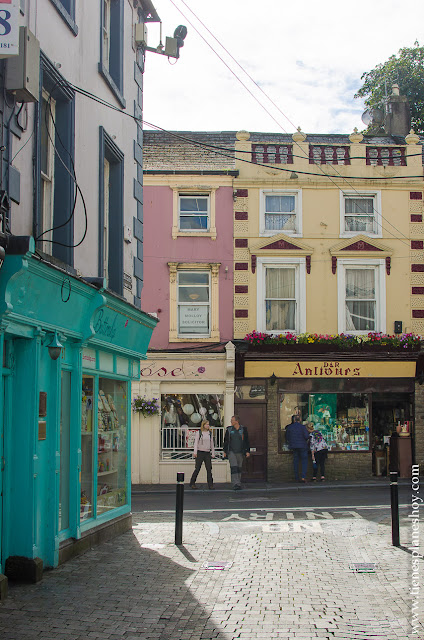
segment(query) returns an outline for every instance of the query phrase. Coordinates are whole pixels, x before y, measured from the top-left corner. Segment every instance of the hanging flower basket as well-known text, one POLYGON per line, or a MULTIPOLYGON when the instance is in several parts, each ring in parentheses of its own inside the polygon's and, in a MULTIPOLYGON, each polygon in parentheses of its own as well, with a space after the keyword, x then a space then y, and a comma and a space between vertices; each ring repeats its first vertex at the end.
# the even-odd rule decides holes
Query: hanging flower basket
POLYGON ((148 417, 159 414, 160 408, 158 402, 159 402, 158 398, 154 398, 149 401, 146 397, 136 396, 132 402, 132 408, 134 412, 141 413, 144 417, 148 417))

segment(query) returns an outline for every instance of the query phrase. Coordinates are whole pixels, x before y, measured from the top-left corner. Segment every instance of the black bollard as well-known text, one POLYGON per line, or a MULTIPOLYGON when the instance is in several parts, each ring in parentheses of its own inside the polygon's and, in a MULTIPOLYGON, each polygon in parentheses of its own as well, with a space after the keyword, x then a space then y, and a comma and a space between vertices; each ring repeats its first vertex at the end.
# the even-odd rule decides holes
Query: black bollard
POLYGON ((175 527, 175 545, 182 545, 182 535, 183 515, 184 493, 184 473, 178 471, 177 475, 176 496, 176 504, 175 527))
POLYGON ((391 502, 392 533, 392 545, 398 547, 400 546, 399 523, 399 510, 398 487, 398 471, 390 471, 390 480, 391 502))

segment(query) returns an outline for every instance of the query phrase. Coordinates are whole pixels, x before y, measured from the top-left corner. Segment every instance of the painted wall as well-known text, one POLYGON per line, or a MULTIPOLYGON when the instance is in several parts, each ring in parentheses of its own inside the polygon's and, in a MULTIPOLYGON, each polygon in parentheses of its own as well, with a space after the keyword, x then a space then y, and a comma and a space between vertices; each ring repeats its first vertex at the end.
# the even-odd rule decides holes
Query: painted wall
MULTIPOLYGON (((168 262, 220 262, 219 277, 219 317, 220 341, 228 341, 232 338, 233 320, 233 189, 229 182, 229 178, 221 177, 227 184, 220 187, 215 176, 202 176, 203 183, 217 187, 216 194, 216 223, 217 235, 216 240, 206 237, 182 237, 172 238, 173 212, 173 189, 166 185, 167 177, 144 177, 144 286, 141 298, 142 308, 150 313, 157 313, 160 321, 153 333, 150 348, 166 348, 170 347, 169 336, 169 325, 170 291, 168 262)), ((186 188, 195 181, 199 181, 199 175, 188 179, 184 175, 179 182, 186 188)))
MULTIPOLYGON (((134 141, 137 137, 137 126, 135 121, 128 117, 79 94, 75 96, 75 166, 78 183, 84 196, 87 208, 88 230, 84 242, 75 249, 74 265, 83 275, 98 276, 98 262, 99 168, 99 127, 103 126, 124 155, 124 224, 133 229, 133 218, 137 216, 137 202, 134 196, 134 181, 137 177, 137 166, 134 160, 134 141)), ((42 50, 50 60, 57 65, 61 74, 73 84, 90 92, 118 108, 122 108, 115 96, 98 71, 100 56, 100 0, 92 0, 88 2, 76 2, 76 12, 75 21, 78 27, 78 35, 74 35, 49 0, 37 0, 27 4, 26 14, 21 17, 21 23, 27 25, 40 42, 42 50)), ((12 233, 32 236, 33 202, 32 157, 34 152, 35 136, 28 143, 16 157, 12 164, 21 171, 21 205, 12 203, 12 233)), ((137 14, 132 2, 125 0, 123 4, 124 10, 124 87, 123 91, 127 113, 133 113, 139 89, 134 79, 134 64, 136 57, 133 35, 137 14)), ((12 157, 29 140, 34 128, 34 104, 28 103, 28 127, 20 139, 12 137, 12 157)), ((81 201, 79 198, 74 220, 75 244, 82 238, 85 227, 85 218, 81 201)), ((133 274, 133 258, 137 251, 135 239, 130 244, 124 243, 124 272, 133 274)), ((132 292, 124 288, 124 294, 131 303, 136 292, 134 277, 132 292)))
MULTIPOLYGON (((423 333, 424 321, 417 310, 424 309, 424 295, 412 290, 412 285, 424 285, 424 273, 413 273, 411 263, 422 263, 422 245, 410 243, 412 238, 418 239, 424 233, 422 197, 423 193, 422 178, 404 177, 422 175, 421 146, 406 144, 407 166, 370 166, 365 163, 365 144, 350 144, 350 156, 359 158, 347 166, 324 165, 322 172, 317 165, 309 164, 309 144, 303 141, 299 146, 293 145, 293 153, 305 157, 295 158, 293 165, 281 165, 286 171, 235 161, 240 176, 235 179, 235 188, 248 191, 235 201, 235 239, 247 239, 248 248, 234 249, 234 264, 244 263, 244 270, 234 269, 234 285, 244 285, 248 290, 242 294, 234 293, 235 313, 234 338, 241 338, 258 327, 257 317, 258 281, 252 267, 252 255, 282 257, 310 254, 311 258, 311 271, 306 276, 306 332, 338 333, 338 302, 337 273, 332 273, 332 255, 342 258, 369 259, 391 257, 390 275, 385 273, 386 293, 386 332, 393 335, 395 319, 403 322, 403 332, 423 333), (286 235, 285 239, 300 247, 301 252, 280 250, 264 250, 265 238, 260 235, 260 194, 262 189, 296 189, 302 191, 302 234, 297 237, 286 235), (380 249, 376 251, 336 251, 338 245, 347 239, 340 234, 340 190, 351 192, 381 191, 382 232, 379 238, 369 237, 368 242, 380 249), (414 211, 422 220, 412 224, 414 211), (351 176, 376 179, 367 180, 351 179, 351 176), (307 175, 300 172, 314 172, 316 176, 307 175), (323 172, 337 177, 325 178, 323 172), (293 179, 292 172, 299 172, 293 179)), ((252 144, 245 140, 236 143, 236 149, 249 151, 252 144)), ((268 237, 269 245, 274 238, 268 237)))

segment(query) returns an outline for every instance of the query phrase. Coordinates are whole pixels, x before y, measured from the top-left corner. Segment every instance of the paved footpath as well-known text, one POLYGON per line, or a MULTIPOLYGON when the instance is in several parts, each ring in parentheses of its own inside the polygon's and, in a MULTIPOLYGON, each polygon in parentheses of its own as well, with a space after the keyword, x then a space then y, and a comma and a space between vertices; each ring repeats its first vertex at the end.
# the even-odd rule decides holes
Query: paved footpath
MULTIPOLYGON (((35 585, 11 585, 9 598, 0 605, 0 640, 89 640, 208 640, 265 639, 323 640, 332 639, 355 640, 424 640, 424 626, 421 620, 414 635, 411 625, 411 553, 391 546, 390 519, 377 522, 358 517, 329 520, 298 520, 294 523, 270 521, 265 513, 256 520, 240 521, 236 517, 224 522, 197 521, 184 523, 183 548, 174 546, 174 526, 167 515, 162 522, 153 521, 149 513, 134 513, 134 530, 45 574, 43 581, 35 585), (349 567, 354 563, 376 563, 375 573, 357 573, 349 567), (206 562, 230 563, 224 570, 205 569, 206 562)), ((401 541, 405 547, 410 545, 410 528, 407 523, 401 527, 401 541)))

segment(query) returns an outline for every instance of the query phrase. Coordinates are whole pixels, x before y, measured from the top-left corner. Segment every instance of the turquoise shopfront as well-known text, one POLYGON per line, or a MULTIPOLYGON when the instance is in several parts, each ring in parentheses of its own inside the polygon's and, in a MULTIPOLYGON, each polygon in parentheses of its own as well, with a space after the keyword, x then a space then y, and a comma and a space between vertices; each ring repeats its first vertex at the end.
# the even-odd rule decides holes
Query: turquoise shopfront
POLYGON ((34 566, 55 567, 75 553, 88 548, 97 540, 105 539, 130 527, 130 456, 131 380, 139 380, 140 360, 144 359, 156 319, 134 307, 122 298, 44 262, 34 255, 30 245, 26 255, 7 255, 0 273, 0 346, 3 355, 0 400, 0 527, 1 561, 0 571, 11 577, 34 570, 34 566))

